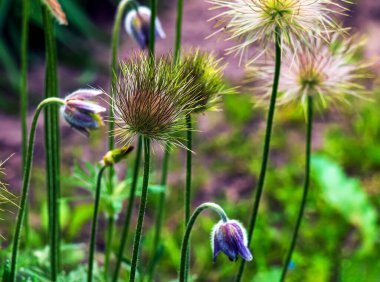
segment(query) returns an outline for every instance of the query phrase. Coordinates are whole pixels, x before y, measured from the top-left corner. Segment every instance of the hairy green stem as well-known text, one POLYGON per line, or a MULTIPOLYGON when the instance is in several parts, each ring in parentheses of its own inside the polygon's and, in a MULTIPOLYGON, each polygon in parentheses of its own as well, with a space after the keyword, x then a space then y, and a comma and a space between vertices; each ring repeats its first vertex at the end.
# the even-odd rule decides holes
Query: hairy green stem
MULTIPOLYGON (((182 28, 183 6, 183 0, 178 0, 177 3, 176 26, 175 34, 174 57, 174 63, 178 64, 180 57, 181 48, 182 28)), ((156 253, 158 249, 160 240, 163 219, 164 213, 164 208, 166 193, 165 191, 160 194, 158 201, 158 211, 156 215, 155 230, 153 257, 156 253)), ((165 148, 162 166, 161 184, 166 190, 168 172, 168 168, 170 156, 170 146, 167 144, 165 148)), ((148 281, 152 280, 155 269, 155 264, 150 271, 150 277, 148 281)))
POLYGON ((178 63, 180 56, 181 49, 182 29, 183 6, 183 0, 177 0, 177 6, 176 25, 175 43, 174 50, 174 62, 177 63, 178 63))
POLYGON ((160 184, 163 189, 158 198, 157 205, 157 211, 155 219, 155 229, 153 245, 152 259, 151 264, 149 270, 149 276, 148 281, 152 281, 156 265, 157 264, 156 255, 160 245, 162 225, 163 224, 165 200, 166 196, 168 169, 170 154, 170 147, 167 143, 164 153, 162 165, 161 179, 160 184))
MULTIPOLYGON (((111 48, 111 68, 110 72, 111 78, 111 89, 110 91, 111 97, 109 113, 110 117, 108 139, 108 150, 114 149, 114 120, 113 99, 116 87, 117 81, 118 50, 121 24, 124 12, 128 5, 128 4, 134 2, 131 0, 121 0, 118 5, 114 22, 112 35, 111 48)), ((112 246, 112 239, 115 220, 113 214, 108 218, 107 225, 107 231, 105 261, 104 274, 106 279, 109 271, 109 263, 111 254, 112 246)), ((108 177, 108 193, 112 195, 113 189, 113 185, 114 169, 110 167, 108 177)))
MULTIPOLYGON (((185 230, 188 222, 189 222, 191 209, 191 189, 192 167, 192 121, 191 116, 189 113, 186 117, 187 136, 187 140, 186 163, 186 173, 185 194, 185 198, 184 202, 185 210, 185 216, 184 218, 185 230)), ((187 253, 186 264, 186 269, 185 276, 187 280, 187 270, 189 266, 189 260, 190 246, 188 246, 189 250, 187 253)))
POLYGON ((150 168, 150 139, 144 137, 144 165, 143 180, 142 191, 139 209, 137 226, 134 240, 132 257, 130 277, 128 282, 135 282, 136 271, 138 266, 138 261, 139 255, 140 245, 142 234, 144 218, 147 201, 148 191, 149 178, 150 168))
MULTIPOLYGON (((267 168, 268 158, 269 160, 270 146, 271 136, 277 95, 279 82, 281 63, 281 32, 278 26, 275 31, 276 52, 276 56, 275 71, 274 75, 272 91, 267 119, 265 138, 262 159, 261 168, 258 181, 257 187, 255 193, 255 199, 250 220, 248 235, 248 248, 252 240, 255 225, 258 213, 259 206, 264 185, 267 168)), ((243 275, 245 264, 245 260, 241 260, 237 276, 235 281, 241 281, 243 275)))
MULTIPOLYGON (((50 248, 51 280, 56 282, 60 267, 60 226, 59 219, 60 177, 60 159, 59 136, 59 123, 58 108, 53 106, 45 110, 45 137, 46 159, 47 189, 48 200, 50 248)), ((51 15, 46 5, 42 5, 42 12, 45 37, 46 60, 45 87, 45 98, 58 96, 58 81, 57 74, 56 45, 54 35, 54 27, 51 15)))
POLYGON ((13 238, 12 251, 11 264, 11 268, 9 276, 9 280, 12 282, 16 281, 16 273, 18 254, 21 236, 22 226, 25 214, 25 209, 28 197, 31 173, 33 158, 33 154, 35 138, 35 133, 39 116, 41 112, 44 107, 50 104, 54 104, 63 105, 64 101, 61 99, 52 97, 44 100, 39 104, 34 114, 30 130, 29 137, 26 159, 23 175, 23 179, 21 197, 18 214, 17 217, 15 230, 13 238))
POLYGON ((313 104, 312 97, 308 95, 307 104, 307 121, 306 144, 305 167, 304 189, 303 193, 302 200, 295 227, 292 238, 289 250, 286 257, 283 267, 280 282, 285 281, 286 276, 297 239, 299 230, 302 220, 307 200, 310 178, 310 161, 311 153, 312 133, 313 111, 313 104))
MULTIPOLYGON (((27 79, 28 59, 28 35, 29 7, 30 5, 29 0, 22 0, 22 20, 21 43, 21 67, 20 90, 20 115, 21 123, 22 157, 22 167, 25 166, 27 146, 27 114, 28 100, 27 93, 28 83, 27 79)), ((29 220, 28 203, 25 210, 25 219, 24 223, 25 227, 25 231, 26 243, 28 243, 29 233, 29 220)))
POLYGON ((222 208, 218 205, 214 203, 204 203, 198 206, 194 212, 191 216, 187 225, 186 228, 181 247, 180 269, 179 274, 179 282, 187 282, 187 277, 186 273, 188 273, 188 266, 187 262, 189 255, 190 236, 194 224, 196 220, 200 213, 206 209, 210 209, 216 212, 224 222, 227 222, 228 218, 226 214, 222 208))
POLYGON ((97 228, 99 209, 101 190, 101 181, 103 173, 107 166, 102 166, 99 171, 98 174, 96 188, 95 196, 94 209, 92 221, 91 234, 91 236, 89 248, 88 271, 87 281, 92 282, 93 280, 93 268, 94 264, 95 244, 96 240, 97 228))
POLYGON ((135 161, 134 163, 132 180, 127 209, 124 221, 123 231, 122 232, 121 241, 116 260, 115 270, 114 271, 113 282, 117 282, 120 269, 127 240, 129 233, 130 224, 134 205, 138 180, 139 169, 141 160, 142 146, 142 138, 140 135, 138 138, 138 142, 135 161))
POLYGON ((152 59, 154 59, 155 47, 155 21, 157 13, 157 0, 150 0, 151 16, 150 20, 149 39, 149 54, 152 59))

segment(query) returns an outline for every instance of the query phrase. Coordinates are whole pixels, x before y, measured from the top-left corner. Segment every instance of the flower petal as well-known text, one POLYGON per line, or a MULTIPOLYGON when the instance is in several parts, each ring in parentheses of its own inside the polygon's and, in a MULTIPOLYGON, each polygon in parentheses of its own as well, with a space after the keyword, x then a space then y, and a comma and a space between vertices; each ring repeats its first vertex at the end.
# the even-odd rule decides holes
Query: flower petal
POLYGON ((95 113, 93 114, 104 112, 106 111, 106 108, 94 103, 86 101, 73 99, 74 100, 68 100, 66 103, 67 106, 73 108, 75 108, 82 112, 89 113, 95 113))
POLYGON ((72 99, 87 100, 92 100, 96 98, 98 96, 103 94, 105 93, 101 90, 97 89, 78 89, 69 95, 64 99, 67 101, 72 99))

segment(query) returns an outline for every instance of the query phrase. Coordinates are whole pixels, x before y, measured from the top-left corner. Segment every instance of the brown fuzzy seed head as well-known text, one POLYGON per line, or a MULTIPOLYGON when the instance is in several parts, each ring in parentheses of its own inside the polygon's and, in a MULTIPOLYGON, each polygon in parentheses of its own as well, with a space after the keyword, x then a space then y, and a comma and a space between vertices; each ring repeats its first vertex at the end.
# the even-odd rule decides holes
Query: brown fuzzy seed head
POLYGON ((115 136, 122 142, 126 142, 132 137, 138 134, 156 141, 162 141, 174 144, 180 145, 181 143, 177 136, 177 132, 186 130, 182 119, 193 109, 192 102, 184 100, 184 89, 189 86, 190 81, 185 81, 181 79, 180 72, 170 62, 170 58, 164 57, 155 60, 151 60, 143 54, 121 63, 121 74, 119 78, 112 105, 115 113, 115 125, 116 123, 115 136))

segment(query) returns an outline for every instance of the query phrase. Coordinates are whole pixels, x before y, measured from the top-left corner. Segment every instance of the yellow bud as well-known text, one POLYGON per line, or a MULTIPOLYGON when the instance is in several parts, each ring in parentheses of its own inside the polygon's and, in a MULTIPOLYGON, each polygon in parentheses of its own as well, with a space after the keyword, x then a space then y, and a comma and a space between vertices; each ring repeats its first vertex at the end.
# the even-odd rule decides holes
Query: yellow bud
POLYGON ((103 164, 106 166, 110 166, 115 164, 126 158, 129 153, 133 150, 133 146, 123 146, 125 147, 115 149, 107 152, 104 156, 103 159, 103 164))

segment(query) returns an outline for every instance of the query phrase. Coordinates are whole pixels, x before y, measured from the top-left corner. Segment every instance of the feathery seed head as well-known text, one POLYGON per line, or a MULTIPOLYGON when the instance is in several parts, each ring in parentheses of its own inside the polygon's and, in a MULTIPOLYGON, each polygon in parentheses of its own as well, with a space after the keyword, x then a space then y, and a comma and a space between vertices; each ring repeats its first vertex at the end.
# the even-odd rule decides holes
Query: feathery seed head
POLYGON ((193 110, 194 102, 186 100, 185 91, 191 83, 191 80, 185 81, 182 79, 181 70, 174 67, 169 57, 163 57, 152 60, 144 55, 140 55, 121 63, 121 73, 115 91, 115 95, 111 104, 114 110, 116 128, 114 134, 121 142, 128 142, 137 134, 156 141, 163 141, 175 145, 183 146, 177 136, 178 132, 187 130, 184 124, 185 115, 190 113, 193 110))
MULTIPOLYGON (((150 22, 151 12, 149 8, 141 6, 136 9, 131 10, 125 17, 125 29, 128 34, 138 43, 141 49, 148 48, 149 44, 149 40, 150 32, 149 33, 150 26, 150 22)), ((155 33, 159 38, 164 39, 166 35, 161 25, 160 20, 156 16, 155 23, 155 33)))
POLYGON ((65 97, 65 104, 62 108, 62 114, 66 121, 74 128, 85 135, 89 137, 89 130, 96 129, 103 125, 103 120, 100 114, 101 113, 107 110, 93 101, 98 98, 99 95, 103 94, 103 91, 95 89, 80 89, 65 97))
POLYGON ((229 49, 228 53, 237 53, 242 56, 246 48, 250 45, 256 42, 264 46, 264 51, 270 43, 274 42, 276 29, 281 32, 284 44, 294 49, 298 48, 300 42, 306 43, 310 34, 317 37, 328 39, 330 33, 339 30, 340 28, 333 18, 333 14, 344 14, 347 8, 343 7, 341 3, 351 3, 346 0, 209 0, 210 3, 214 5, 212 9, 225 9, 222 13, 213 18, 220 20, 218 25, 224 24, 216 33, 225 30, 232 35, 228 39, 238 39, 243 41, 243 42, 229 49))
POLYGON ((216 59, 213 54, 202 52, 198 49, 190 52, 184 56, 179 66, 181 75, 182 75, 184 80, 191 80, 191 84, 185 89, 187 100, 193 100, 195 105, 194 109, 194 113, 204 112, 204 111, 215 108, 216 104, 220 99, 220 94, 229 94, 234 93, 233 89, 228 88, 223 79, 223 72, 224 66, 220 66, 220 60, 216 59))
MULTIPOLYGON (((301 102, 304 107, 307 96, 314 96, 319 97, 320 104, 325 108, 328 102, 346 102, 348 96, 362 97, 366 92, 364 86, 360 84, 360 80, 364 78, 368 78, 368 69, 370 63, 357 60, 355 57, 360 49, 365 44, 363 40, 357 42, 356 37, 345 39, 335 33, 332 37, 332 42, 331 46, 327 45, 320 39, 310 38, 310 48, 306 47, 300 47, 301 52, 294 53, 290 50, 286 50, 282 59, 282 67, 280 77, 278 104, 286 104, 292 102, 301 102)), ((257 86, 253 90, 262 95, 262 97, 269 98, 274 72, 274 60, 269 63, 257 64, 253 67, 248 66, 248 79, 257 82, 257 86)))
MULTIPOLYGON (((5 210, 1 208, 2 205, 9 203, 15 206, 17 206, 13 199, 15 199, 15 197, 7 188, 7 184, 1 181, 1 178, 0 180, 0 212, 2 212, 5 210)), ((2 177, 4 175, 5 175, 4 165, 12 156, 11 154, 5 161, 1 161, 0 164, 0 177, 2 177)), ((0 238, 5 238, 1 235, 3 234, 0 234, 0 238)), ((0 222, 2 220, 1 216, 0 218, 0 222)))

